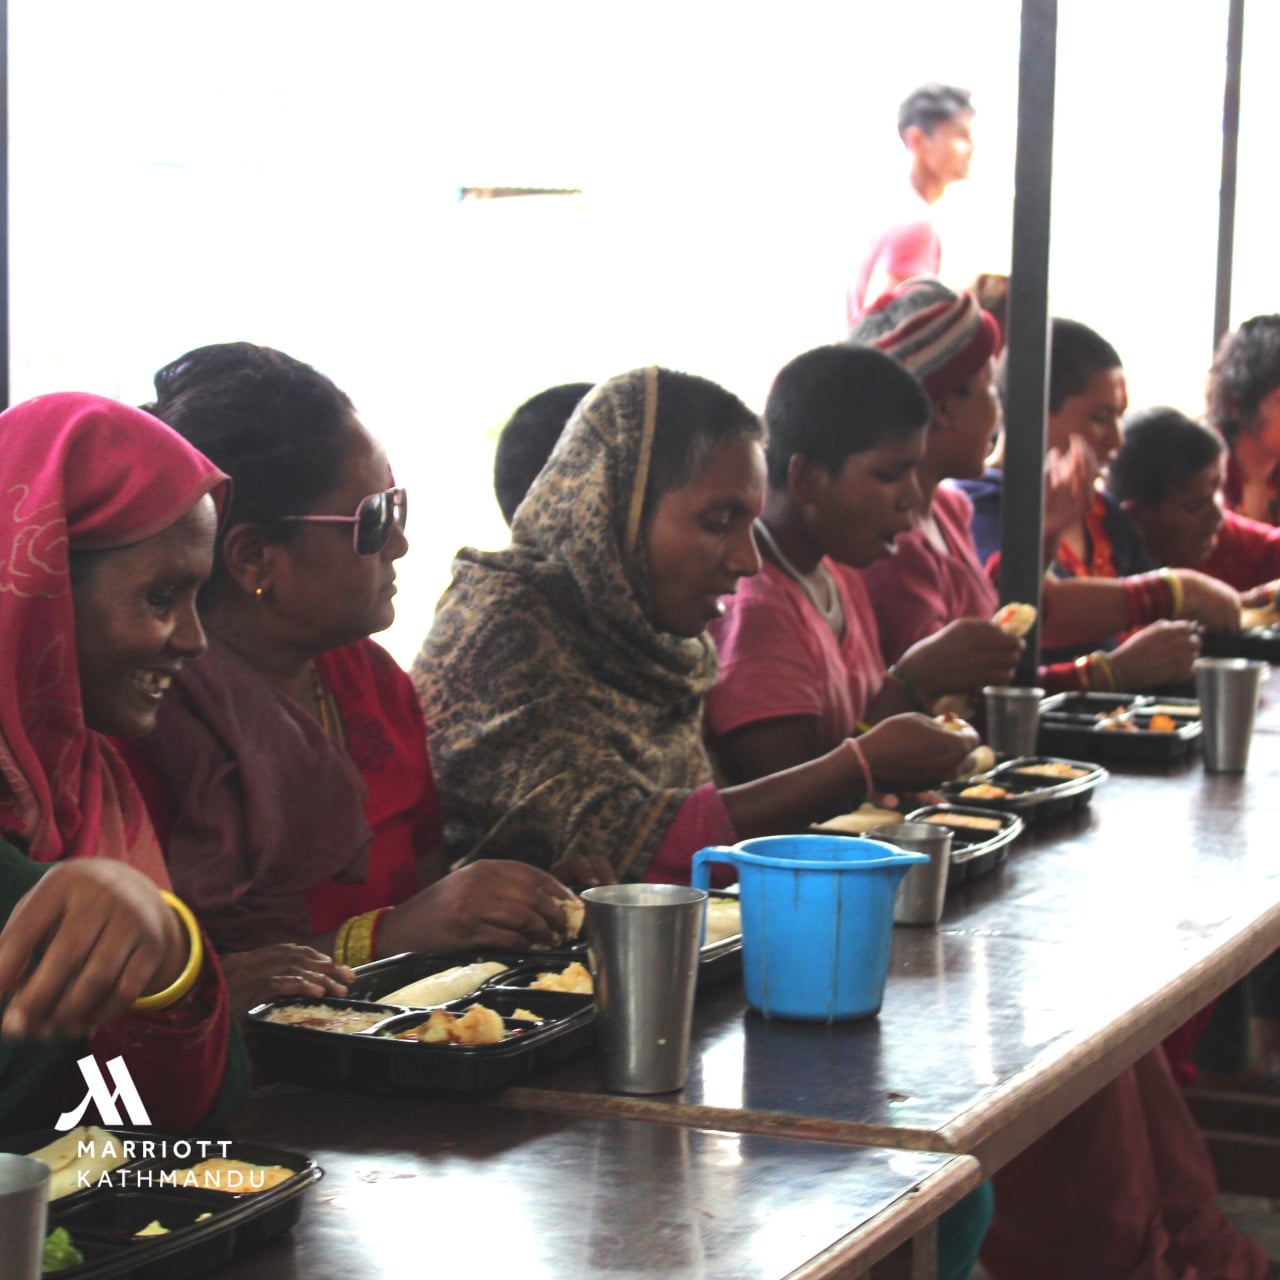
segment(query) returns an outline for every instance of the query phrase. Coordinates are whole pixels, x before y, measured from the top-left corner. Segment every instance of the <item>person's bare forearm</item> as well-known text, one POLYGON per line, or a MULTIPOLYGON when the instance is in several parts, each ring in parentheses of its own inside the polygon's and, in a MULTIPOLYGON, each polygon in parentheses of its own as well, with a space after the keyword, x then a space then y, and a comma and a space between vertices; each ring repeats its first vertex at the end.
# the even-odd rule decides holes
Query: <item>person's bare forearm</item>
POLYGON ((1045 619, 1041 638, 1048 647, 1062 647, 1097 643, 1128 629, 1130 625, 1129 602, 1123 583, 1115 579, 1090 578, 1060 579, 1046 578, 1044 584, 1045 619))
POLYGON ((741 839, 799 830, 865 798, 865 786, 853 750, 843 744, 831 752, 807 763, 739 785, 722 789, 720 795, 736 832, 741 839))

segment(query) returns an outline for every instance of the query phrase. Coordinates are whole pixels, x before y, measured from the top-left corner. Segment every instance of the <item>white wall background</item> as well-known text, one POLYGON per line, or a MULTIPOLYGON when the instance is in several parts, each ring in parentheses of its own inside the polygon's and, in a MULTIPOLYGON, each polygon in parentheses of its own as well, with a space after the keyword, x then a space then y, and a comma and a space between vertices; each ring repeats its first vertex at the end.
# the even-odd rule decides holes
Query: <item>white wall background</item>
MULTIPOLYGON (((11 0, 14 397, 73 387, 144 401, 153 369, 196 344, 241 338, 277 346, 321 368, 350 393, 412 491, 412 537, 389 646, 405 662, 415 651, 459 544, 500 545, 504 531, 489 486, 494 433, 519 401, 552 382, 598 378, 653 360, 717 378, 758 407, 775 369, 797 351, 840 336, 844 280, 860 246, 860 217, 905 168, 894 128, 897 101, 918 82, 935 78, 971 87, 980 112, 973 177, 945 199, 947 276, 1007 269, 1016 103, 1018 6, 1015 0, 897 5, 807 0, 765 7, 667 0, 638 4, 519 0, 459 5, 427 0, 112 0, 11 0), (458 202, 460 186, 581 187, 582 199, 458 202)), ((1211 341, 1225 0, 1074 0, 1061 6, 1051 291, 1054 311, 1089 321, 1114 341, 1127 362, 1134 404, 1168 401, 1198 413, 1211 341)), ((1269 124, 1280 114, 1280 90, 1263 57, 1280 43, 1280 5, 1250 3, 1234 318, 1280 308, 1268 217, 1277 202, 1269 124)))

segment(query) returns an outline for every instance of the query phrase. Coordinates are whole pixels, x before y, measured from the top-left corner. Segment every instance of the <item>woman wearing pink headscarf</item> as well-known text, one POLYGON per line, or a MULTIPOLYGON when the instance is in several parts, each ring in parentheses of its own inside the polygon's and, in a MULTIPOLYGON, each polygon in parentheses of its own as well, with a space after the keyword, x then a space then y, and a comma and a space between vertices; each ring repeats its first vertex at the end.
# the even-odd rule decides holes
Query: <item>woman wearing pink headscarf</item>
POLYGON ((88 1051, 101 1061, 122 1055, 154 1125, 181 1131, 199 1123, 245 1079, 240 1056, 232 1050, 226 982, 185 906, 170 896, 163 856, 131 778, 103 734, 146 734, 172 674, 206 647, 194 599, 209 570, 225 476, 171 430, 145 413, 93 395, 60 394, 41 397, 0 414, 0 923, 0 996, 8 997, 0 1033, 0 1127, 27 1127, 75 1107, 86 1089, 74 1063, 88 1051))

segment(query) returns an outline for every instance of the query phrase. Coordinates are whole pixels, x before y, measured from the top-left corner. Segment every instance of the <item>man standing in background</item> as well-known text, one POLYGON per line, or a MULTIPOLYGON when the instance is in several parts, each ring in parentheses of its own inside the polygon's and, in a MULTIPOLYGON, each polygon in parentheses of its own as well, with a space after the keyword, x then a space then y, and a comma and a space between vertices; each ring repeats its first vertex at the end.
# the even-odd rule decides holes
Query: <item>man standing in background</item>
POLYGON ((949 184, 967 178, 973 150, 971 127, 974 111, 969 90, 932 82, 917 89, 900 104, 897 129, 911 160, 908 175, 911 191, 903 194, 869 242, 847 297, 847 319, 850 327, 871 302, 913 275, 938 275, 941 262, 941 244, 931 211, 949 184))

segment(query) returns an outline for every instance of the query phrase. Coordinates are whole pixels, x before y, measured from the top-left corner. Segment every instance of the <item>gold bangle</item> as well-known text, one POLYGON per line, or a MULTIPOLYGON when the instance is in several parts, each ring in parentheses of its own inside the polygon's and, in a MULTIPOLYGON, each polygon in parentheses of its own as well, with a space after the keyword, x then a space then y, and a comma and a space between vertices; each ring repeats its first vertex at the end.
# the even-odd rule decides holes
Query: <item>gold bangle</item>
POLYGON ((356 917, 350 917, 343 921, 335 935, 333 949, 333 959, 340 964, 346 964, 347 945, 349 936, 356 917))
POLYGON ((160 1010, 171 1006, 186 996, 195 984, 203 966, 204 952, 202 935, 196 918, 188 906, 175 895, 165 890, 160 890, 160 895, 179 917, 186 930, 189 946, 189 953, 186 964, 176 980, 168 987, 153 994, 139 997, 133 1002, 132 1009, 142 1012, 160 1010))
POLYGON ((1168 590, 1170 599, 1170 618, 1176 620, 1181 616, 1185 602, 1183 586, 1176 574, 1170 568, 1164 567, 1158 570, 1168 590))
POLYGON ((344 922, 335 941, 335 960, 352 968, 369 963, 374 959, 374 939, 377 926, 382 916, 389 908, 380 908, 353 917, 344 922))
POLYGON ((1091 655, 1091 659, 1105 678, 1108 692, 1119 692, 1119 685, 1114 666, 1109 657, 1105 653, 1098 651, 1091 655))

